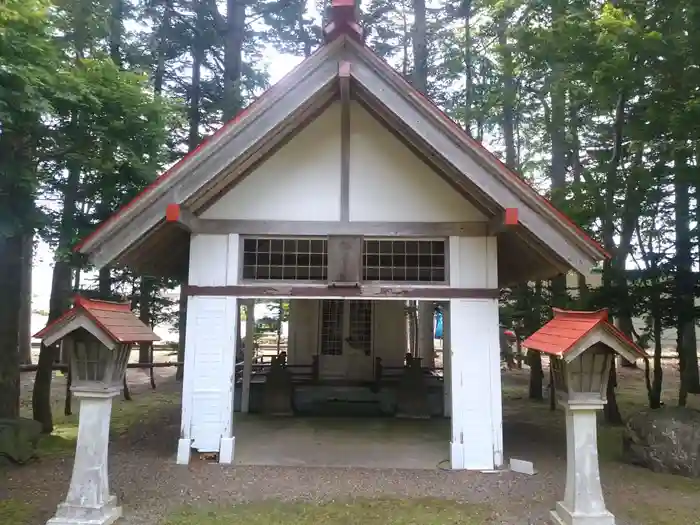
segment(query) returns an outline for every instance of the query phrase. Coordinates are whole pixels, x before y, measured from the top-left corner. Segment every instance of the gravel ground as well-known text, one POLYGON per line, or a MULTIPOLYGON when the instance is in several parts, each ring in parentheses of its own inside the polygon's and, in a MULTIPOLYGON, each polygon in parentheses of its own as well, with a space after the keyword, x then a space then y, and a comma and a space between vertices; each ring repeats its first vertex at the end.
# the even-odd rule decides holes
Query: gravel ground
MULTIPOLYGON (((516 371, 504 380, 512 388, 506 392, 504 401, 506 448, 513 456, 534 461, 538 472, 534 477, 505 472, 497 473, 329 468, 225 467, 194 458, 189 467, 175 466, 174 457, 179 424, 179 405, 168 406, 166 410, 131 428, 129 432, 114 439, 110 446, 111 486, 124 508, 123 525, 158 525, 164 516, 185 504, 228 504, 272 498, 284 500, 321 501, 374 496, 449 498, 463 502, 489 502, 499 515, 498 523, 505 525, 544 524, 555 501, 563 495, 565 466, 562 427, 546 432, 527 418, 518 418, 518 394, 512 395, 526 380, 526 372, 516 371)), ((50 459, 46 458, 26 467, 8 469, 6 477, 0 476, 0 499, 8 497, 29 503, 37 509, 36 520, 25 525, 44 524, 66 493, 73 459, 50 459)), ((606 485, 608 505, 617 515, 618 525, 639 525, 625 520, 620 511, 629 508, 630 502, 677 496, 661 490, 653 490, 642 481, 648 476, 645 471, 633 470, 642 482, 630 485, 630 467, 614 464, 603 467, 603 480, 606 485)), ((177 393, 181 385, 173 379, 174 370, 160 369, 157 373, 158 391, 177 393)), ((148 376, 140 371, 129 371, 133 396, 149 396, 148 376)), ((60 392, 60 379, 55 387, 60 392)))

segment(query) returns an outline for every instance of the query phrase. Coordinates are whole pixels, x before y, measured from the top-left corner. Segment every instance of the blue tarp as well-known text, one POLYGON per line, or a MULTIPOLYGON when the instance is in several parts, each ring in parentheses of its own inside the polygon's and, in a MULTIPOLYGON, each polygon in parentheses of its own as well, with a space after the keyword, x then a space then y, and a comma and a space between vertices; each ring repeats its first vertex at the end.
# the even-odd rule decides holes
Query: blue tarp
POLYGON ((435 334, 435 338, 440 339, 443 337, 443 312, 439 309, 436 313, 435 334))

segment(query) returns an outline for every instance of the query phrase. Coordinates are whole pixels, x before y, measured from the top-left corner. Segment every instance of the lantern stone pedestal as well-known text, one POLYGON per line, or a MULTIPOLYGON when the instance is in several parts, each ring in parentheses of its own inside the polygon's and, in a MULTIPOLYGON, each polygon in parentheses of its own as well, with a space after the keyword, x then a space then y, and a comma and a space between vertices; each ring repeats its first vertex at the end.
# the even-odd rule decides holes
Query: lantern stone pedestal
POLYGON ((575 399, 561 400, 559 404, 564 407, 566 415, 567 457, 566 489, 563 501, 557 502, 555 510, 550 512, 553 525, 615 525, 615 518, 605 507, 600 478, 597 439, 597 412, 603 408, 605 402, 600 399, 575 399))
POLYGON ((55 516, 48 521, 46 525, 111 525, 121 516, 121 507, 117 506, 116 497, 109 494, 108 467, 108 446, 112 399, 120 394, 120 388, 116 387, 93 389, 87 387, 73 388, 73 393, 80 401, 78 434, 75 458, 70 485, 65 502, 59 504, 55 516))

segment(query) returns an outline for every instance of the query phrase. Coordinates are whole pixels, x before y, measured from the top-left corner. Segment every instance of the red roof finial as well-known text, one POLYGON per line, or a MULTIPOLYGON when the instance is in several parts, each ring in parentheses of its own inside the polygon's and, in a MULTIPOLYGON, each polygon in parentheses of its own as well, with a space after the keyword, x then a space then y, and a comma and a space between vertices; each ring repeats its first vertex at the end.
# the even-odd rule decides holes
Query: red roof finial
POLYGON ((324 29, 324 34, 326 42, 330 42, 342 34, 346 34, 359 42, 362 42, 363 36, 363 32, 358 22, 356 0, 332 0, 330 16, 330 21, 324 29))

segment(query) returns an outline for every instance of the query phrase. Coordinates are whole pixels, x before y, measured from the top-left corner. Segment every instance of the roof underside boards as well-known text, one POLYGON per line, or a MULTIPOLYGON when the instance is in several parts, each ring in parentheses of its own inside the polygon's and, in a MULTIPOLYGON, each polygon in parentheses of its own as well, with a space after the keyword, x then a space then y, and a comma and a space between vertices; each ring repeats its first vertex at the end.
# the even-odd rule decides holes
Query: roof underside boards
POLYGON ((180 163, 162 185, 154 188, 80 247, 97 266, 116 261, 147 274, 183 277, 187 267, 189 235, 164 221, 166 205, 177 202, 198 215, 295 135, 338 97, 338 62, 343 60, 351 63, 352 96, 462 195, 489 216, 496 216, 506 208, 518 208, 520 225, 498 235, 500 286, 531 280, 545 278, 573 269, 584 273, 604 256, 602 250, 521 180, 480 147, 434 106, 409 86, 403 78, 367 48, 345 37, 340 37, 309 58, 274 87, 235 123, 201 148, 196 154, 180 163))

